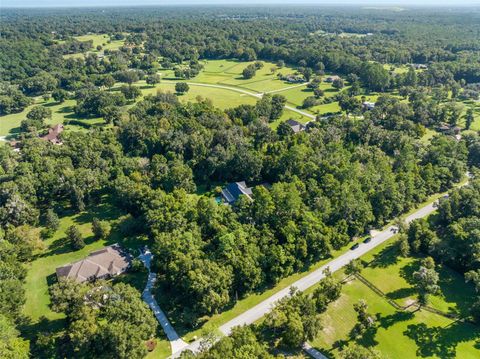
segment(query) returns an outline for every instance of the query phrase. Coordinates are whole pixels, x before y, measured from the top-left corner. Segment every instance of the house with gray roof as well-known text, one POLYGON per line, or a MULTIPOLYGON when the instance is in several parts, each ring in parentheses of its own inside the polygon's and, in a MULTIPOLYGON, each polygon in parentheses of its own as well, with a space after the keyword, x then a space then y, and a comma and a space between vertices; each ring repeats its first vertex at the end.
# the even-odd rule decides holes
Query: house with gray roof
POLYGON ((221 194, 223 202, 230 205, 237 201, 241 195, 245 195, 250 199, 252 199, 252 188, 247 187, 245 181, 230 183, 222 190, 221 194))
POLYGON ((373 110, 375 108, 375 104, 374 102, 370 102, 366 101, 362 103, 362 106, 363 110, 368 111, 373 110))
POLYGON ((294 133, 297 133, 305 130, 306 128, 307 127, 303 124, 295 120, 291 119, 290 119, 286 121, 294 133))
POLYGON ((69 278, 78 282, 93 281, 99 279, 106 279, 123 273, 129 268, 132 259, 130 255, 124 251, 118 244, 114 244, 90 253, 85 259, 57 268, 56 270, 57 278, 69 278))

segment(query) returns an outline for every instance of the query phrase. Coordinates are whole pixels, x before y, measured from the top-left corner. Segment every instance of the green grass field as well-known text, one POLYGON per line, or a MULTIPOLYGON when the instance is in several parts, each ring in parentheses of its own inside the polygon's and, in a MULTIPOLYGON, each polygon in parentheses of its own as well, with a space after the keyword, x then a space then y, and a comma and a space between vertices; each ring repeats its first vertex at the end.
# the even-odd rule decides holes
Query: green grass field
POLYGON ((445 317, 422 310, 411 312, 398 312, 386 301, 361 282, 355 279, 344 285, 340 299, 333 303, 322 316, 323 329, 317 337, 311 344, 318 349, 329 356, 338 357, 339 348, 351 341, 356 340, 359 344, 376 349, 388 358, 394 359, 415 358, 421 357, 428 358, 463 358, 478 358, 479 349, 475 345, 480 335, 480 328, 471 324, 454 321, 445 317), (353 305, 361 299, 365 300, 369 307, 369 313, 376 315, 378 327, 367 332, 362 338, 352 339, 349 334, 356 322, 356 314, 353 309, 353 305))
MULTIPOLYGON (((186 94, 179 96, 180 101, 185 102, 192 101, 190 102, 195 102, 198 97, 209 99, 211 100, 214 106, 223 109, 235 107, 242 104, 249 104, 254 105, 258 99, 248 95, 226 89, 213 88, 200 86, 190 85, 190 89, 186 94)), ((139 82, 143 95, 154 94, 158 91, 166 91, 175 93, 175 82, 162 82, 154 87, 146 85, 144 82, 139 82)))
POLYGON ((52 237, 44 241, 45 249, 38 253, 33 261, 28 264, 28 272, 26 280, 26 301, 23 313, 34 321, 43 316, 49 319, 56 319, 60 317, 59 314, 52 312, 49 307, 48 283, 55 279, 55 268, 83 258, 91 252, 104 246, 108 243, 112 243, 122 241, 118 231, 113 230, 111 236, 106 240, 94 240, 91 230, 91 223, 94 217, 104 220, 108 220, 114 226, 124 219, 121 213, 112 206, 107 204, 102 204, 91 208, 86 212, 75 214, 67 213, 61 217, 59 228, 52 237), (65 239, 65 231, 72 225, 77 225, 85 240, 87 245, 82 249, 77 251, 73 251, 65 239))
POLYGON ((387 64, 383 64, 384 69, 391 71, 395 74, 403 74, 408 72, 409 67, 406 65, 401 65, 387 64))
MULTIPOLYGON (((364 260, 369 261, 373 260, 372 264, 362 271, 363 276, 386 294, 391 299, 401 306, 406 306, 413 302, 416 298, 416 293, 413 283, 413 273, 419 268, 421 258, 410 257, 406 258, 400 256, 396 243, 386 243, 365 256, 364 260), (389 278, 388 282, 385 278, 389 278)), ((430 296, 430 302, 429 306, 444 312, 464 316, 468 316, 468 309, 473 303, 475 296, 473 286, 465 283, 462 275, 444 266, 439 266, 440 283, 441 291, 438 295, 430 296)))
MULTIPOLYGON (((339 348, 351 341, 357 340, 362 345, 374 348, 389 358, 435 357, 440 358, 478 358, 478 348, 476 343, 480 337, 480 327, 472 324, 460 322, 423 310, 417 310, 417 306, 412 306, 406 311, 398 311, 384 298, 380 296, 358 279, 352 279, 344 285, 341 298, 331 305, 322 316, 323 330, 311 344, 326 354, 336 358, 339 348), (349 334, 356 322, 356 316, 352 305, 363 298, 369 306, 369 312, 377 316, 378 328, 367 333, 362 339, 352 339, 349 334)), ((360 274, 402 307, 413 303, 415 296, 415 291, 411 283, 411 275, 419 267, 419 258, 404 258, 399 256, 397 242, 388 241, 363 257, 366 262, 373 261, 360 274)), ((461 275, 445 267, 439 268, 441 293, 431 297, 430 306, 441 311, 463 315, 466 315, 474 297, 473 288, 465 283, 461 275)), ((334 275, 338 278, 346 277, 341 271, 334 275)))
POLYGON ((474 120, 472 124, 471 123, 470 131, 480 131, 480 102, 471 101, 471 100, 469 101, 463 101, 464 107, 463 111, 462 116, 458 124, 459 127, 464 128, 465 128, 465 119, 464 117, 468 108, 473 108, 474 112, 474 120))
MULTIPOLYGON (((91 50, 89 52, 95 53, 99 53, 105 50, 116 50, 123 46, 126 40, 113 40, 109 42, 110 38, 108 34, 87 34, 89 35, 76 36, 73 38, 79 41, 88 41, 92 40, 93 42, 91 50), (102 48, 100 51, 95 48, 100 45, 102 48)), ((84 57, 84 53, 76 53, 74 54, 67 54, 62 57, 66 58, 80 58, 84 57)))
POLYGON ((268 62, 264 62, 264 67, 256 71, 256 75, 250 79, 242 79, 242 73, 243 69, 254 62, 242 62, 230 60, 211 60, 203 62, 204 68, 202 72, 197 76, 188 82, 199 82, 215 84, 235 86, 256 92, 264 92, 280 90, 285 88, 289 88, 293 84, 277 79, 278 73, 285 74, 295 73, 295 69, 288 67, 278 68, 274 63, 268 62))
MULTIPOLYGON (((52 112, 52 118, 45 121, 46 125, 52 125, 60 123, 64 123, 65 120, 71 120, 73 119, 78 120, 87 124, 96 125, 101 125, 104 123, 103 118, 92 118, 86 119, 76 116, 73 111, 73 108, 77 102, 74 100, 67 100, 60 104, 52 100, 46 102, 42 99, 36 99, 35 104, 28 107, 22 112, 4 116, 0 116, 0 136, 6 136, 7 138, 15 137, 20 131, 20 123, 25 119, 28 112, 35 106, 43 106, 49 108, 52 112)), ((66 126, 66 131, 75 130, 75 131, 84 130, 84 127, 73 125, 66 126)))

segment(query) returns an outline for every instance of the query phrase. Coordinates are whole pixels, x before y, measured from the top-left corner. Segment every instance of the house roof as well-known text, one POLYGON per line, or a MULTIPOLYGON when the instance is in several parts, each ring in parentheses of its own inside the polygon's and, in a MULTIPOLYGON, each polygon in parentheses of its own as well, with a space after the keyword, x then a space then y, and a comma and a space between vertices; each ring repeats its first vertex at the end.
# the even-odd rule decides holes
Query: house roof
POLYGON ((245 195, 251 199, 252 192, 251 188, 247 187, 245 181, 243 181, 239 182, 229 183, 222 191, 222 195, 225 201, 230 204, 236 201, 240 196, 241 195, 245 195))
POLYGON ((52 127, 48 130, 48 134, 42 137, 41 138, 47 141, 49 141, 55 143, 60 143, 60 139, 58 137, 63 131, 64 130, 64 126, 62 124, 58 124, 52 127))
POLYGON ((335 80, 340 79, 340 76, 336 75, 330 75, 331 76, 327 76, 325 79, 326 82, 333 82, 335 80))
POLYGON ((124 272, 130 264, 131 260, 131 256, 125 253, 117 243, 91 253, 84 259, 64 266, 56 269, 57 278, 63 277, 70 278, 80 282, 117 275, 124 272))
POLYGON ((286 121, 289 126, 290 126, 294 133, 297 133, 306 129, 306 126, 303 124, 295 120, 291 119, 290 119, 286 121))
POLYGON ((364 108, 368 109, 372 109, 375 108, 375 102, 370 102, 367 101, 363 102, 363 104, 364 108))

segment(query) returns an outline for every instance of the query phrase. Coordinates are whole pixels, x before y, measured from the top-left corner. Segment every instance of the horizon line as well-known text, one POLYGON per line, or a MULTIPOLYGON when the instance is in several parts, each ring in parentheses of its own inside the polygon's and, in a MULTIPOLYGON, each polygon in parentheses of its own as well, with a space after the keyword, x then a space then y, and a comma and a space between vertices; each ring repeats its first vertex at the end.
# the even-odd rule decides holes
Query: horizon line
POLYGON ((456 4, 452 3, 448 4, 404 4, 400 3, 396 4, 374 3, 337 3, 333 2, 325 3, 314 3, 310 2, 302 3, 277 2, 268 2, 250 3, 245 3, 239 2, 220 4, 222 3, 186 3, 176 4, 172 3, 154 4, 134 4, 88 5, 47 5, 33 6, 27 5, 13 6, 0 4, 0 9, 78 9, 121 8, 136 8, 169 7, 258 7, 269 7, 273 6, 294 7, 350 7, 369 8, 377 10, 385 9, 386 10, 401 7, 406 9, 413 8, 480 8, 480 4, 456 4))

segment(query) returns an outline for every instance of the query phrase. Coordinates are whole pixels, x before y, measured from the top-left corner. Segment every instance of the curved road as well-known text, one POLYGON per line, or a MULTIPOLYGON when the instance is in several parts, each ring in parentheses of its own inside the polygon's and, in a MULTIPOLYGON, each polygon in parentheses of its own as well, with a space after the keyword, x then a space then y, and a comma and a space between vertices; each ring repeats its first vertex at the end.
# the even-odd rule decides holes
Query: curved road
MULTIPOLYGON (((219 328, 220 332, 225 335, 229 335, 233 327, 238 326, 252 324, 270 311, 275 303, 282 298, 289 295, 290 287, 295 287, 300 290, 304 291, 316 284, 325 277, 324 270, 328 267, 332 273, 345 266, 352 260, 358 258, 386 241, 394 236, 398 229, 396 226, 390 226, 372 237, 370 243, 361 243, 357 249, 351 250, 336 258, 295 282, 290 286, 279 291, 255 306, 239 315, 223 325, 219 328)), ((406 217, 405 222, 409 223, 416 219, 425 217, 435 211, 437 202, 436 201, 419 209, 412 214, 406 217)), ((172 357, 177 358, 183 350, 190 350, 194 352, 198 351, 200 347, 201 339, 198 339, 179 351, 173 353, 172 357)))

